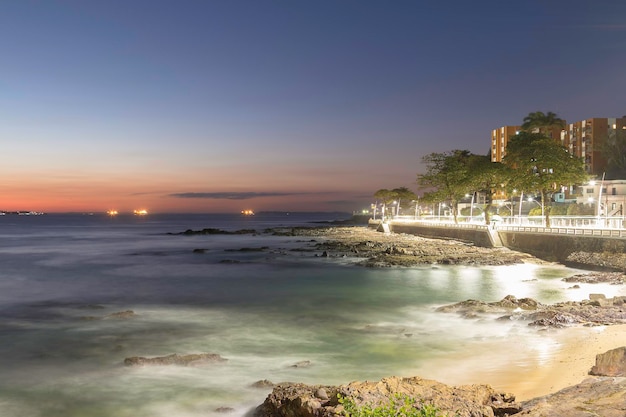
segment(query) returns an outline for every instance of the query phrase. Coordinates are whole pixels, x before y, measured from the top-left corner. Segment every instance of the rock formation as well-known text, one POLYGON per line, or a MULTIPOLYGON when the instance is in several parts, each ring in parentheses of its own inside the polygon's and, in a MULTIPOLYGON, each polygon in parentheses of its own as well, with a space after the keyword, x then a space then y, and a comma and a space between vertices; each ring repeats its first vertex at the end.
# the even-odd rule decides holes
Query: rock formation
POLYGON ((211 353, 201 353, 199 354, 191 354, 183 355, 173 354, 165 356, 148 358, 146 357, 129 357, 124 360, 124 365, 129 366, 161 365, 168 365, 191 366, 224 362, 228 359, 222 358, 219 354, 211 353))
POLYGON ((341 414, 343 407, 339 402, 338 395, 352 398, 358 406, 367 404, 374 405, 386 402, 396 394, 404 395, 417 400, 416 406, 431 405, 437 408, 444 415, 463 417, 485 417, 504 416, 521 411, 521 406, 516 403, 513 395, 496 391, 488 385, 472 385, 453 387, 434 381, 416 377, 408 378, 390 377, 377 382, 355 382, 339 386, 311 386, 303 384, 278 384, 262 405, 257 408, 254 417, 333 417, 341 414))
POLYGON ((588 374, 592 375, 615 377, 626 377, 626 347, 620 347, 601 354, 596 355, 596 364, 592 368, 588 374))

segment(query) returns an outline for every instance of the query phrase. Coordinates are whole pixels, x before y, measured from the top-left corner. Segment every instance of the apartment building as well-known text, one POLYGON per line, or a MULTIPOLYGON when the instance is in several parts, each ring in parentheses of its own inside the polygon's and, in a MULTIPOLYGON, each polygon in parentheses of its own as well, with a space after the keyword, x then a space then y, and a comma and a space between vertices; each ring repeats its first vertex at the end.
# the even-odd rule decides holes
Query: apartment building
MULTIPOLYGON (((608 137, 612 137, 618 130, 626 130, 626 116, 619 118, 591 118, 568 124, 565 129, 553 128, 544 133, 549 137, 560 141, 562 145, 568 149, 570 153, 584 160, 586 170, 589 174, 600 178, 606 170, 607 161, 602 152, 602 147, 608 137)), ((506 149, 509 139, 519 131, 522 126, 504 126, 491 131, 491 162, 501 162, 506 153, 506 149)))
POLYGON ((517 134, 521 128, 521 126, 504 126, 497 129, 492 130, 491 139, 491 162, 501 162, 503 157, 506 153, 506 147, 508 143, 509 138, 517 134))
MULTIPOLYGON (((505 126, 492 130, 491 137, 491 162, 501 162, 506 153, 506 149, 509 139, 520 131, 521 126, 505 126)), ((562 140, 562 132, 560 128, 551 128, 544 132, 545 135, 556 140, 562 140)))
POLYGON ((607 161, 602 152, 603 145, 608 138, 616 134, 616 130, 626 130, 626 117, 620 118, 591 118, 583 120, 567 125, 565 130, 561 132, 561 143, 568 149, 570 153, 584 159, 586 171, 590 174, 600 178, 606 169, 607 161))

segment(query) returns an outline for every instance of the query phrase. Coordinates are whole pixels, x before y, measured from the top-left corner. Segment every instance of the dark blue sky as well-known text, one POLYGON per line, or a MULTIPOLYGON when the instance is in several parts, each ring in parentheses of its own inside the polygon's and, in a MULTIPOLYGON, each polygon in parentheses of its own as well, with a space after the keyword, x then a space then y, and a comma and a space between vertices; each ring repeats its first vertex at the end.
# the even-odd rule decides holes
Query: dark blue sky
POLYGON ((19 1, 0 3, 0 135, 3 145, 0 160, 0 210, 30 204, 41 210, 132 208, 145 204, 155 211, 233 211, 244 204, 257 209, 289 209, 352 210, 365 206, 376 189, 404 186, 417 190, 415 180, 423 154, 459 149, 487 154, 491 129, 519 122, 531 111, 553 111, 569 121, 625 115, 626 2, 614 1, 311 1, 19 1))

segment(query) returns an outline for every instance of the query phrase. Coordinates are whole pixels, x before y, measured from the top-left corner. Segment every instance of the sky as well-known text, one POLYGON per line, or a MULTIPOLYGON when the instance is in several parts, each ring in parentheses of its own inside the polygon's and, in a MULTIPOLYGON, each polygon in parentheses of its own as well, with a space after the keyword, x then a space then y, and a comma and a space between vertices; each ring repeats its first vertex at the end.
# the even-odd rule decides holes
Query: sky
POLYGON ((101 212, 111 209, 123 211, 225 213, 244 209, 290 211, 351 211, 369 207, 377 189, 406 187, 420 194, 415 178, 423 171, 422 156, 462 148, 481 155, 489 152, 491 130, 506 125, 518 125, 530 111, 553 111, 569 123, 591 117, 620 117, 626 115, 626 2, 615 0, 474 0, 407 1, 403 0, 249 0, 66 0, 62 1, 0 0, 0 210, 31 210, 49 212, 101 212))

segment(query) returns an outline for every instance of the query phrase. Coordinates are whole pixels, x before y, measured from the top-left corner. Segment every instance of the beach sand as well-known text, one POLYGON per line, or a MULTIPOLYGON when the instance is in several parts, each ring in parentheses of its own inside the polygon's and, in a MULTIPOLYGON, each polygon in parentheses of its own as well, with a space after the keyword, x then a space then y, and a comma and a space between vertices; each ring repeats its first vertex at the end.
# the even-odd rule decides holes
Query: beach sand
POLYGON ((626 346, 626 325, 611 325, 613 326, 585 327, 579 327, 560 330, 555 339, 559 345, 552 359, 534 369, 513 376, 507 380, 498 381, 498 386, 494 381, 491 385, 516 393, 518 400, 525 400, 549 394, 579 383, 589 377, 588 372, 595 363, 596 355, 618 347, 626 346))
POLYGON ((503 341, 488 342, 469 345, 468 350, 462 354, 443 355, 412 373, 427 379, 433 379, 451 385, 487 384, 500 391, 514 394, 519 402, 550 394, 579 383, 589 377, 588 372, 595 363, 596 355, 621 346, 626 346, 626 325, 620 325, 589 327, 576 327, 546 331, 538 330, 537 336, 527 337, 521 335, 515 336, 503 341))

